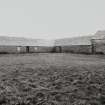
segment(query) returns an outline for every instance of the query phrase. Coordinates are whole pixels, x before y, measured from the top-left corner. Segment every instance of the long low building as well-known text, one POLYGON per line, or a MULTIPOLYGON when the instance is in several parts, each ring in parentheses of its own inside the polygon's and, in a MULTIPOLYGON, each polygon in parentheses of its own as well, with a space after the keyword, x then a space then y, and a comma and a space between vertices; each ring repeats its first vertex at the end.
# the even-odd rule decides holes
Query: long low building
POLYGON ((67 53, 77 53, 90 54, 92 53, 92 50, 91 45, 72 45, 68 46, 58 46, 56 47, 56 52, 67 53), (57 48, 58 47, 59 47, 60 50, 58 52, 57 48))
POLYGON ((53 52, 53 48, 55 47, 41 46, 6 46, 2 45, 4 46, 0 46, 0 54, 4 54, 13 53, 48 53, 53 52))
POLYGON ((53 44, 53 41, 50 40, 49 42, 49 40, 35 39, 19 38, 13 37, 0 37, 0 54, 13 53, 46 53, 53 52, 53 46, 54 48, 53 44))
POLYGON ((71 38, 60 39, 56 40, 55 43, 55 52, 60 52, 65 53, 63 52, 76 53, 83 53, 88 54, 92 53, 92 51, 91 40, 92 36, 83 36, 79 37, 71 38))
POLYGON ((50 40, 34 39, 19 38, 11 37, 0 37, 0 52, 1 54, 8 53, 52 53, 50 52, 59 53, 75 53, 92 54, 92 53, 96 54, 98 53, 103 54, 101 53, 105 54, 105 31, 97 31, 95 35, 85 36, 76 37, 72 38, 67 38, 54 40, 50 40))
POLYGON ((4 45, 0 46, 0 54, 13 53, 26 53, 27 51, 25 46, 9 46, 4 45))
POLYGON ((93 54, 91 53, 96 54, 105 54, 105 31, 97 31, 94 35, 86 36, 77 37, 71 38, 59 39, 55 41, 55 52, 63 52, 78 53, 88 53, 93 54))

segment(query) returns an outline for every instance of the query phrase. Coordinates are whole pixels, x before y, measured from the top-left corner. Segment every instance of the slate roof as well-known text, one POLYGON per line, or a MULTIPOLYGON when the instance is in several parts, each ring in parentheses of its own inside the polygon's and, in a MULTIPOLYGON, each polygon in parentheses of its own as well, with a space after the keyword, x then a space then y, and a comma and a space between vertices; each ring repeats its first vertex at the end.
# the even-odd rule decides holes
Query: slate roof
POLYGON ((53 44, 54 42, 50 40, 49 42, 49 40, 39 39, 33 39, 23 38, 11 37, 7 37, 1 36, 0 39, 0 45, 9 46, 53 46, 53 44))
POLYGON ((63 39, 59 39, 55 41, 55 45, 58 46, 63 45, 63 46, 76 45, 91 45, 91 40, 92 36, 81 36, 81 37, 67 38, 63 39))

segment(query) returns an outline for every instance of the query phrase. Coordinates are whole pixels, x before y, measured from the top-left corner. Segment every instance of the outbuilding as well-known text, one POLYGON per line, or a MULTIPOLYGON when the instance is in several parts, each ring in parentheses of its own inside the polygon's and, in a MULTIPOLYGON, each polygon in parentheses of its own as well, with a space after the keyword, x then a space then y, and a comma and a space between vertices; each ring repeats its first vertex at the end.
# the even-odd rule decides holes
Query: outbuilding
POLYGON ((26 47, 24 46, 20 46, 10 45, 12 46, 8 45, 9 46, 5 45, 0 45, 0 54, 4 54, 13 53, 26 53, 26 47))
POLYGON ((92 53, 91 40, 91 36, 81 36, 81 37, 67 38, 63 39, 59 39, 55 41, 55 52, 70 53, 78 53, 91 54, 92 53))
POLYGON ((37 39, 31 39, 23 38, 9 37, 0 37, 0 53, 4 53, 2 54, 7 53, 46 53, 53 52, 53 41, 51 40, 37 39))

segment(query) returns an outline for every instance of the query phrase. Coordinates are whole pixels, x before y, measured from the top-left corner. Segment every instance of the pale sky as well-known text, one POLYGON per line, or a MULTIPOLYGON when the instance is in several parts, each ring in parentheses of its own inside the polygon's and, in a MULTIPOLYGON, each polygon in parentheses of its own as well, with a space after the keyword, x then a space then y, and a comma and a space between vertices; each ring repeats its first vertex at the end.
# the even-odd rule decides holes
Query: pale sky
POLYGON ((1 36, 5 35, 12 36, 36 38, 45 38, 49 39, 60 38, 76 36, 92 34, 96 32, 98 30, 105 30, 105 0, 0 0, 0 34, 1 36))

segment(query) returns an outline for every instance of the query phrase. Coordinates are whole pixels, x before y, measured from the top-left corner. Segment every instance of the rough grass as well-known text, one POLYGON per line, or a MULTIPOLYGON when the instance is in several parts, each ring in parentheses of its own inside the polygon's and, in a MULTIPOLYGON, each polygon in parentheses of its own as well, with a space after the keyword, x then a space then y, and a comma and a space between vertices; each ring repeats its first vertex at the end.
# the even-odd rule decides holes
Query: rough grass
POLYGON ((88 55, 81 55, 61 54, 34 54, 32 55, 11 55, 1 56, 0 63, 0 70, 1 74, 0 79, 0 105, 104 105, 105 103, 105 61, 104 56, 88 55))

